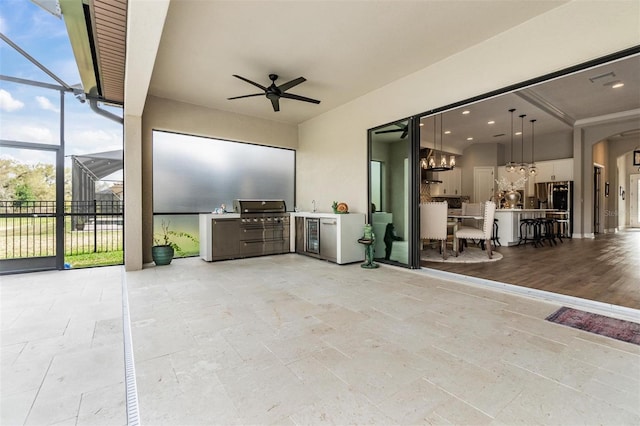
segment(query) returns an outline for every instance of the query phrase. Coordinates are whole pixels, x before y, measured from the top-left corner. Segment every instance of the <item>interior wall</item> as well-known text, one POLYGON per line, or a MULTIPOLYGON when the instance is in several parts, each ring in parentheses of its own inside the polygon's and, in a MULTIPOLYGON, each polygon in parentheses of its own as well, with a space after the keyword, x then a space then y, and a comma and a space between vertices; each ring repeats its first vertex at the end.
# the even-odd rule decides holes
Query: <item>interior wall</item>
POLYGON ((297 197, 300 204, 310 204, 312 199, 320 200, 320 205, 329 205, 333 199, 343 199, 349 202, 351 211, 367 213, 367 129, 498 89, 640 44, 640 33, 636 30, 640 24, 640 2, 625 1, 608 11, 610 20, 617 25, 602 25, 602 4, 598 2, 570 2, 435 64, 378 89, 300 125, 297 170, 297 197), (527 45, 527 55, 522 55, 522 48, 527 45), (557 44, 562 39, 562 48, 557 44))
POLYGON ((620 195, 620 190, 621 186, 627 192, 631 174, 640 173, 638 166, 633 166, 633 149, 640 149, 640 133, 622 138, 610 138, 608 141, 608 163, 610 170, 619 170, 616 173, 609 172, 611 190, 608 202, 609 215, 607 218, 607 226, 611 229, 622 226, 628 226, 630 222, 627 215, 629 203, 629 197, 625 197, 624 202, 620 195))
POLYGON ((376 143, 375 140, 372 144, 372 153, 371 151, 372 160, 379 161, 382 163, 381 201, 382 205, 375 207, 379 210, 377 211, 386 212, 390 210, 389 202, 390 196, 390 190, 389 173, 386 172, 389 170, 389 152, 390 144, 386 143, 376 143))
POLYGON ((634 111, 615 117, 607 117, 600 120, 588 120, 584 123, 577 123, 574 135, 574 182, 574 235, 580 237, 593 237, 593 157, 594 153, 593 146, 601 141, 630 130, 640 129, 640 111, 634 111))
POLYGON ((153 234, 153 193, 152 178, 153 174, 152 147, 152 130, 161 130, 192 135, 209 137, 263 145, 295 149, 298 145, 298 132, 296 126, 202 107, 157 97, 149 96, 146 102, 142 123, 142 246, 144 263, 151 262, 151 250, 153 234))
POLYGON ((597 143, 593 146, 593 159, 594 167, 592 167, 592 177, 596 173, 594 168, 596 165, 601 166, 600 175, 601 184, 599 200, 600 202, 600 209, 599 218, 600 228, 599 232, 603 233, 608 231, 606 216, 609 210, 607 197, 605 195, 605 186, 609 179, 608 174, 609 176, 608 157, 608 140, 604 140, 597 143))
POLYGON ((390 166, 388 169, 390 176, 390 202, 396 234, 403 239, 407 238, 404 232, 406 215, 405 208, 405 196, 404 192, 405 170, 405 161, 408 157, 408 143, 403 141, 395 143, 390 146, 390 166))
MULTIPOLYGON (((573 157, 573 144, 572 131, 567 131, 548 135, 536 136, 535 140, 533 157, 535 162, 569 158, 573 157)), ((511 160, 511 150, 510 141, 501 145, 504 149, 504 156, 502 160, 498 165, 504 165, 511 160)), ((524 152, 524 162, 531 162, 531 145, 530 136, 527 140, 527 135, 525 135, 524 152)), ((521 162, 521 157, 520 140, 517 144, 514 139, 513 161, 517 162, 521 162)))
POLYGON ((474 190, 474 167, 484 167, 488 166, 493 167, 497 166, 498 162, 499 154, 501 144, 497 143, 484 143, 472 145, 466 148, 461 159, 462 164, 461 181, 461 188, 462 194, 473 198, 474 190))

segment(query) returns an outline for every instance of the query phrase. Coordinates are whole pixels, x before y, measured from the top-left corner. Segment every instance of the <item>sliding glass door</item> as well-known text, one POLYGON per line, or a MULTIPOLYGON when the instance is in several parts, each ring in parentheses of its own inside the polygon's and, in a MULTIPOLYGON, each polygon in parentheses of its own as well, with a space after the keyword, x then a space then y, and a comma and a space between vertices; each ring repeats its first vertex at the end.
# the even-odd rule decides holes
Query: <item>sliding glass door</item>
POLYGON ((375 244, 374 257, 377 262, 387 263, 412 268, 419 267, 417 256, 417 245, 419 232, 416 222, 417 213, 418 181, 417 155, 412 136, 417 133, 412 129, 414 120, 408 119, 369 130, 369 188, 370 210, 369 221, 372 225, 376 241, 375 244))

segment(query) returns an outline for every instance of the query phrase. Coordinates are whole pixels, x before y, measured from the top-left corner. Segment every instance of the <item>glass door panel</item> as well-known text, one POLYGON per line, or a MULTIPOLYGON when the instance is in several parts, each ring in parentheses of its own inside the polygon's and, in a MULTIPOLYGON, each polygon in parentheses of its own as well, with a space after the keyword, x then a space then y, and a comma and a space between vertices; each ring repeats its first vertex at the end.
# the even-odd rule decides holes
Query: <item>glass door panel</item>
POLYGON ((411 172, 410 161, 411 141, 409 127, 409 123, 406 119, 371 131, 370 142, 370 179, 371 221, 375 238, 374 253, 375 261, 410 266, 409 258, 411 225, 409 217, 411 189, 411 172))
POLYGON ((57 240, 56 223, 56 151, 26 149, 2 147, 2 156, 0 160, 3 185, 0 203, 0 271, 4 273, 56 268, 57 240))

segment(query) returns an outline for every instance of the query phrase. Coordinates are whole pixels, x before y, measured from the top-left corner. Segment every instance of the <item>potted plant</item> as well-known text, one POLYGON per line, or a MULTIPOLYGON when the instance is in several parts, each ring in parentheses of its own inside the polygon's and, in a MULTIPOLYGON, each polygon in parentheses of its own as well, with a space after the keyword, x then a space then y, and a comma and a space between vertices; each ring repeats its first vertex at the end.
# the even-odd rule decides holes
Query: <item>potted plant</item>
POLYGON ((157 266, 170 264, 175 253, 183 253, 180 247, 171 237, 180 238, 180 237, 189 239, 195 242, 198 242, 194 237, 187 233, 174 231, 169 229, 170 222, 161 221, 161 232, 154 235, 154 246, 152 246, 152 258, 157 266))

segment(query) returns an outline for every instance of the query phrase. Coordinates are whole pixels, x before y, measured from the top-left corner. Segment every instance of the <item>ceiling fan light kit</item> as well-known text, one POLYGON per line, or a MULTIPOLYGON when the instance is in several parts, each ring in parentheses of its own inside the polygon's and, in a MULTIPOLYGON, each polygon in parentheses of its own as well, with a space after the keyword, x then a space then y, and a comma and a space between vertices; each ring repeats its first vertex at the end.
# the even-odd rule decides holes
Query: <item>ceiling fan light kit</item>
POLYGON ((260 96, 264 95, 271 101, 273 109, 277 113, 280 109, 279 100, 282 98, 318 104, 321 101, 289 93, 286 93, 286 91, 306 81, 305 77, 300 77, 276 87, 275 81, 279 78, 277 74, 269 74, 269 78, 271 81, 271 85, 267 87, 264 86, 239 75, 233 75, 233 76, 250 84, 260 89, 264 92, 227 98, 228 100, 232 100, 251 97, 260 96))

